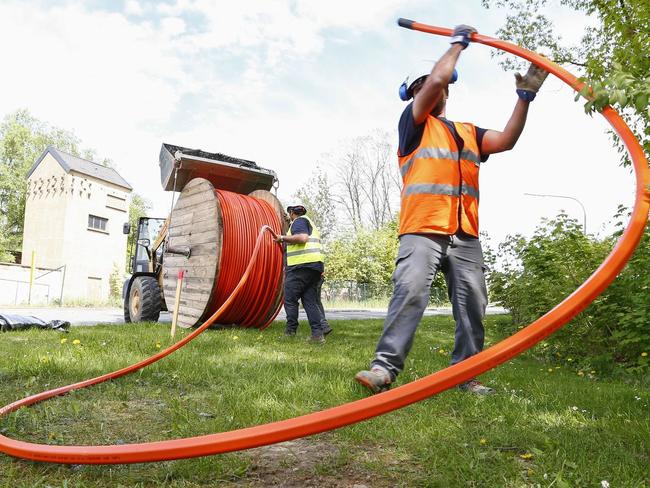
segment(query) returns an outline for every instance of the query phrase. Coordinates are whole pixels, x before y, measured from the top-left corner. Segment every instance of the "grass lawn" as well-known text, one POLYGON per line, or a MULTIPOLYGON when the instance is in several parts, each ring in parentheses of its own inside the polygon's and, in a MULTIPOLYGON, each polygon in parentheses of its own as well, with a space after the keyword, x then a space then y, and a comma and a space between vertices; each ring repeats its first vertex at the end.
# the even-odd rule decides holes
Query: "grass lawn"
MULTIPOLYGON (((592 486, 631 487, 650 486, 650 392, 647 384, 631 384, 600 378, 596 372, 581 376, 565 365, 544 364, 524 355, 483 376, 482 380, 497 389, 497 395, 482 398, 454 390, 392 413, 336 431, 282 444, 217 456, 159 463, 105 466, 65 466, 22 461, 0 454, 0 487, 154 486, 177 487, 215 486, 454 487, 592 486)), ((383 321, 334 321, 335 331, 324 346, 306 344, 307 326, 303 323, 296 340, 283 339, 283 324, 277 322, 264 332, 249 330, 209 330, 180 351, 138 373, 21 410, 0 421, 0 432, 14 438, 47 444, 108 444, 141 442, 214 433, 292 417, 358 399, 368 394, 351 379, 371 358, 383 321)), ((38 330, 0 334, 0 401, 3 405, 27 395, 108 372, 143 359, 169 344, 169 325, 152 324, 75 327, 68 335, 38 330)), ((447 366, 453 341, 453 324, 450 317, 424 318, 400 384, 447 366)), ((498 340, 489 334, 494 316, 487 318, 488 342, 498 340)))

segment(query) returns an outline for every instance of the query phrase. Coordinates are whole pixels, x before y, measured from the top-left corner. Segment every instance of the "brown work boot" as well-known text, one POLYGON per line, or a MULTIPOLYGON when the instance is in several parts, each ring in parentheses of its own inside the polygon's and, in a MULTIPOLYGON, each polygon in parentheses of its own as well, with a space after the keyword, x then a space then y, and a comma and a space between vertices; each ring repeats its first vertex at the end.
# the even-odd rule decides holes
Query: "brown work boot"
POLYGON ((390 389, 391 377, 387 371, 378 367, 374 367, 369 371, 361 371, 355 375, 355 380, 360 384, 371 390, 374 393, 380 393, 390 389))
POLYGON ((479 395, 485 396, 486 395, 490 395, 495 393, 494 389, 486 386, 477 380, 473 379, 465 383, 458 385, 458 387, 461 391, 465 391, 479 395))

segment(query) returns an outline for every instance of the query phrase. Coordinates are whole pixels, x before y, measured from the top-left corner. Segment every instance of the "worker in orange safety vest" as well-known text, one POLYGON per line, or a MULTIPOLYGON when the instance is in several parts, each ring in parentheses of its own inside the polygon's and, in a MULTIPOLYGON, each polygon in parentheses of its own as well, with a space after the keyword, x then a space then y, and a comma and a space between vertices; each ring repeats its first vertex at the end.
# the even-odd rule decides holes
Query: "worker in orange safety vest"
MULTIPOLYGON (((467 123, 452 122, 444 118, 449 85, 457 79, 455 66, 462 51, 468 46, 475 28, 462 24, 454 29, 449 50, 431 67, 407 78, 400 88, 400 98, 405 101, 414 100, 403 111, 399 124, 398 163, 403 182, 399 231, 400 241, 393 278, 394 290, 370 371, 359 371, 354 379, 375 393, 388 390, 403 368, 417 328, 429 301, 431 283, 439 270, 444 273, 456 325, 451 364, 457 363, 481 351, 484 344, 483 318, 487 304, 484 261, 479 237, 479 169, 490 154, 512 149, 523 130, 530 104, 549 73, 532 64, 524 77, 516 73, 517 103, 503 131, 486 130, 467 123)), ((460 389, 483 395, 494 393, 492 389, 474 379, 461 385, 460 389)))

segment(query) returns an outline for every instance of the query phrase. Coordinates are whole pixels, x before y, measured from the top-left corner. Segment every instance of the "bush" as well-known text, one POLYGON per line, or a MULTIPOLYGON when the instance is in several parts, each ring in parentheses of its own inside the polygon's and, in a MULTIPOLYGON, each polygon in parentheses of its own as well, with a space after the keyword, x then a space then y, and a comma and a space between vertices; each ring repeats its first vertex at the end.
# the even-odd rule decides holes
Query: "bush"
POLYGON ((122 295, 122 291, 124 279, 124 275, 123 274, 116 263, 114 263, 113 270, 109 277, 110 299, 120 299, 122 295))
MULTIPOLYGON (((537 319, 569 295, 593 273, 612 248, 620 232, 601 240, 583 234, 579 224, 563 213, 552 220, 544 220, 529 241, 519 235, 511 236, 499 246, 496 254, 487 253, 495 269, 488 277, 491 298, 510 310, 512 319, 508 324, 501 322, 502 332, 510 334, 537 319)), ((645 236, 636 253, 612 285, 589 306, 569 323, 534 350, 534 354, 556 360, 568 361, 583 368, 606 370, 623 369, 628 372, 645 373, 650 372, 647 353, 650 349, 650 332, 648 325, 650 314, 650 300, 647 295, 650 288, 650 240, 647 229, 645 236)), ((617 215, 618 225, 622 228, 622 209, 617 215)))
MULTIPOLYGON (((646 227, 644 235, 631 259, 616 279, 605 292, 600 306, 603 318, 608 321, 608 328, 611 332, 612 346, 611 355, 616 362, 625 367, 627 371, 638 373, 650 373, 650 228, 646 227)), ((622 229, 613 236, 618 238, 622 234, 623 218, 627 211, 621 207, 617 215, 618 226, 622 229)))

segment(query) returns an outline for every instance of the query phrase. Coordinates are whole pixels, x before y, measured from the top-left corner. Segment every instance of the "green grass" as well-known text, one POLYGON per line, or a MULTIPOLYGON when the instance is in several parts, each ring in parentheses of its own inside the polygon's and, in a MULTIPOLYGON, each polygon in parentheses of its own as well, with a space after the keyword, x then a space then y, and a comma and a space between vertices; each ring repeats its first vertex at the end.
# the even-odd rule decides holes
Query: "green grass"
MULTIPOLYGON (((650 395, 647 384, 630 384, 598 377, 598 372, 580 376, 570 367, 540 363, 524 354, 481 377, 499 392, 491 397, 477 397, 454 390, 375 419, 280 446, 201 458, 159 463, 107 466, 62 466, 17 460, 0 454, 0 487, 162 486, 171 487, 224 486, 352 486, 356 483, 372 487, 450 487, 599 486, 604 479, 613 487, 650 487, 650 395)), ((208 331, 180 351, 138 373, 21 410, 0 421, 0 432, 13 438, 48 444, 105 444, 141 442, 206 434, 240 428, 312 412, 364 397, 367 393, 351 380, 355 372, 367 366, 382 326, 381 320, 332 322, 335 330, 323 347, 306 344, 306 324, 301 325, 300 334, 294 341, 282 338, 283 325, 275 322, 267 331, 235 330, 208 331)), ((36 330, 0 334, 0 401, 3 405, 27 395, 111 371, 151 355, 170 342, 168 325, 150 324, 73 328, 68 335, 36 330)), ((398 381, 403 384, 446 366, 453 341, 453 323, 449 317, 424 318, 404 372, 398 381)), ((488 341, 498 340, 489 333, 495 317, 487 317, 488 341)))

